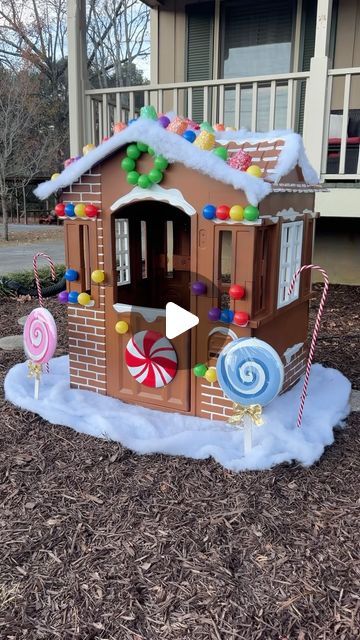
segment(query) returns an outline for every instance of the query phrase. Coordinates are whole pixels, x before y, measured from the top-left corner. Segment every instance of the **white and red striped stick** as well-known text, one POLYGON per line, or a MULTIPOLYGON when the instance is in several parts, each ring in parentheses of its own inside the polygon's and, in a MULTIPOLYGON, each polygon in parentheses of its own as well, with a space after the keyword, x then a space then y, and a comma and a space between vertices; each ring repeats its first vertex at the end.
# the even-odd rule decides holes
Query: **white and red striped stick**
POLYGON ((328 291, 329 281, 326 271, 317 265, 309 264, 311 265, 304 265, 296 271, 293 277, 289 288, 288 295, 290 295, 294 289, 295 283, 300 274, 305 270, 312 269, 316 269, 322 273, 324 280, 324 287, 316 319, 309 351, 303 388, 300 403, 297 421, 297 426, 301 427, 304 406, 307 393, 309 379, 315 348, 320 326, 323 311, 328 291))
MULTIPOLYGON (((40 257, 44 258, 48 261, 50 268, 52 280, 56 280, 56 276, 55 267, 53 260, 46 253, 39 252, 34 255, 33 260, 33 268, 34 274, 38 295, 39 303, 42 308, 44 305, 40 280, 38 272, 38 267, 37 262, 40 257)), ((49 364, 46 362, 45 367, 46 372, 49 373, 49 364)))

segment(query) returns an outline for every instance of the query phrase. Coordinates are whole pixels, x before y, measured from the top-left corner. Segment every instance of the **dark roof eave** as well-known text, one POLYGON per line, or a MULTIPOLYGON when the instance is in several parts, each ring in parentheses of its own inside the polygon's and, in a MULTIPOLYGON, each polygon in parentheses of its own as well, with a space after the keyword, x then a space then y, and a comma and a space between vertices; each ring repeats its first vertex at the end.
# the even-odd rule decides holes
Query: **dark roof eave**
POLYGON ((166 4, 166 0, 142 0, 142 2, 151 8, 156 8, 160 6, 165 6, 166 4))

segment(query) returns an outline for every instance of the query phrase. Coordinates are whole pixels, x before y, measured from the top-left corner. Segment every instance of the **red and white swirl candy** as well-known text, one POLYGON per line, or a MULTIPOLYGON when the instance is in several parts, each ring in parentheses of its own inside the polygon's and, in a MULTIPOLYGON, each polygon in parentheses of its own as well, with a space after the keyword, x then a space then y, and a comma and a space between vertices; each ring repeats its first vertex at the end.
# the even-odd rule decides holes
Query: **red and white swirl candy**
POLYGON ((56 349, 57 341, 57 331, 55 322, 51 313, 46 308, 35 308, 29 315, 26 320, 24 327, 23 339, 24 343, 24 349, 27 356, 31 361, 37 364, 43 364, 48 362, 52 357, 56 349))
POLYGON ((152 388, 158 388, 164 386, 172 381, 177 371, 177 356, 174 348, 167 338, 154 331, 149 330, 136 333, 129 341, 126 347, 125 354, 125 359, 130 375, 138 382, 152 388))

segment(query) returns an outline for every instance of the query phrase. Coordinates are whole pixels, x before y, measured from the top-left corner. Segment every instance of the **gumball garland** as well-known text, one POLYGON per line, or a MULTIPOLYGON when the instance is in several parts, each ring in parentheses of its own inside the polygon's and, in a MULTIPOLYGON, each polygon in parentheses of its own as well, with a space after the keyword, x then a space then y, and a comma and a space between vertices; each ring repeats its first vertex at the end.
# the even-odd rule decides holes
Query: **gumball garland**
POLYGON ((136 162, 144 152, 152 156, 155 154, 154 150, 144 143, 138 142, 128 145, 126 152, 126 157, 121 161, 121 167, 126 173, 126 179, 128 183, 134 186, 138 186, 144 189, 150 188, 153 184, 157 184, 162 181, 164 176, 163 173, 168 166, 169 163, 165 157, 160 155, 154 157, 154 167, 146 174, 140 174, 136 169, 136 162))

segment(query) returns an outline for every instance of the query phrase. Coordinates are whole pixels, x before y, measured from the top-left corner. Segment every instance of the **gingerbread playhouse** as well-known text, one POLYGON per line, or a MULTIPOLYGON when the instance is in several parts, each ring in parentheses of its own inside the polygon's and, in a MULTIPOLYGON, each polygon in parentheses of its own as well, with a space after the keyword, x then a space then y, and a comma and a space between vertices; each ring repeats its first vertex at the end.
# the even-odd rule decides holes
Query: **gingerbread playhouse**
POLYGON ((287 390, 299 379, 306 365, 309 300, 311 293, 310 272, 304 273, 289 294, 290 280, 298 267, 311 262, 316 214, 313 210, 317 178, 306 157, 301 137, 293 133, 250 134, 243 131, 213 131, 208 126, 198 130, 195 125, 177 118, 169 122, 142 117, 68 165, 61 174, 38 188, 37 195, 43 199, 56 191, 62 196, 56 212, 64 218, 68 289, 62 298, 68 304, 70 376, 71 386, 111 396, 133 404, 225 421, 231 416, 233 402, 225 396, 217 381, 214 368, 221 352, 232 339, 255 336, 272 346, 282 359, 285 375, 281 391, 287 390), (171 340, 166 338, 165 305, 171 301, 199 317, 199 325, 171 340))

